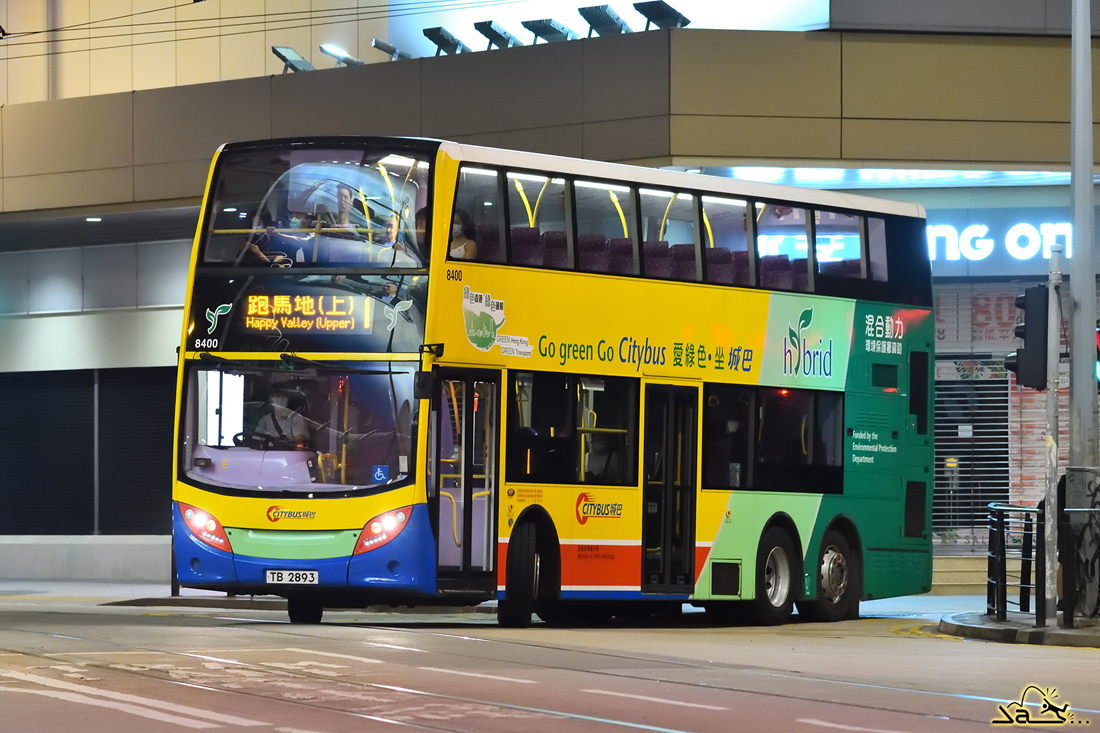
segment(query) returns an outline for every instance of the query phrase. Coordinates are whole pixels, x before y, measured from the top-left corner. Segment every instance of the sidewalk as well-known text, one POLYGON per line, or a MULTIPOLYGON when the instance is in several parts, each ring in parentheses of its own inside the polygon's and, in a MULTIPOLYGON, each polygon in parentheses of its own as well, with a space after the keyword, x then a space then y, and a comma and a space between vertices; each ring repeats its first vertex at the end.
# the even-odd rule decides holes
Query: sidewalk
MULTIPOLYGON (((1071 629, 1056 626, 1036 630, 1032 614, 1009 613, 1005 622, 998 622, 994 617, 984 615, 986 597, 975 595, 944 596, 919 595, 861 602, 861 618, 901 618, 926 619, 931 623, 937 623, 940 633, 966 638, 999 642, 1100 648, 1100 624, 1071 629)), ((58 581, 7 581, 0 581, 0 606, 7 600, 66 599, 92 601, 103 605, 285 610, 286 600, 273 596, 244 596, 228 597, 223 593, 182 588, 180 596, 172 597, 169 583, 125 583, 58 581)), ((472 608, 419 606, 415 608, 381 606, 369 610, 393 613, 496 613, 495 602, 472 608)))

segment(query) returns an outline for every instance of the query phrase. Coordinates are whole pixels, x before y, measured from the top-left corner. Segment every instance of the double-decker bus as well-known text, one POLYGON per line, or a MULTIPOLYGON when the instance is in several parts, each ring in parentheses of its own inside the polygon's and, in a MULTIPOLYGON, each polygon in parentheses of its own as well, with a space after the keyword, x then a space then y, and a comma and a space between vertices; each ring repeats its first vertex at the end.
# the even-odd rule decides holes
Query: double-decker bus
POLYGON ((921 207, 842 194, 427 140, 379 138, 322 138, 226 144, 216 153, 194 247, 179 367, 173 511, 175 573, 181 586, 286 597, 291 622, 319 623, 324 609, 373 605, 474 604, 496 599, 500 623, 566 622, 700 606, 720 619, 745 608, 763 623, 782 623, 793 611, 821 621, 857 617, 860 600, 926 592, 931 585, 933 295, 921 207))

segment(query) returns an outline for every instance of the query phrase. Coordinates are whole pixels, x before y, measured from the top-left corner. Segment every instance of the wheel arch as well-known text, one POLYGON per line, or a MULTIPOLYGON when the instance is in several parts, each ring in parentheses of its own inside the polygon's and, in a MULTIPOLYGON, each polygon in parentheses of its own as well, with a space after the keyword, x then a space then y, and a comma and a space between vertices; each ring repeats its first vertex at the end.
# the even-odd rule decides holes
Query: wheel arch
POLYGON ((525 523, 535 524, 536 550, 540 559, 539 584, 538 590, 541 597, 546 598, 547 594, 554 598, 560 597, 561 577, 561 555, 560 542, 554 522, 547 511, 541 506, 536 505, 525 508, 516 519, 513 529, 525 523))
MULTIPOLYGON (((795 579, 804 578, 805 560, 803 553, 803 544, 796 523, 786 512, 777 512, 770 517, 762 528, 758 541, 758 545, 768 531, 773 528, 781 529, 789 536, 794 546, 796 556, 792 559, 796 566, 792 574, 795 579)), ((793 588, 796 600, 804 594, 804 583, 795 581, 793 588)))

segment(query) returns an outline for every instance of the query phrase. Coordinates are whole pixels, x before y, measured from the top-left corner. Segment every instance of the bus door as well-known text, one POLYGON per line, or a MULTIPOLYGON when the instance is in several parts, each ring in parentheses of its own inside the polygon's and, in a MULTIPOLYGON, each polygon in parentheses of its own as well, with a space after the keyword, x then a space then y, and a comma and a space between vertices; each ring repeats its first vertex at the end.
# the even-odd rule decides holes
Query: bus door
POLYGON ((642 591, 660 593, 690 593, 694 583, 694 527, 698 388, 650 384, 646 388, 645 398, 644 477, 642 541, 643 547, 642 591))
POLYGON ((499 412, 499 373, 488 371, 459 370, 442 370, 437 399, 434 467, 429 488, 429 505, 434 525, 437 529, 437 577, 440 590, 494 590, 496 586, 496 517, 498 482, 499 412))

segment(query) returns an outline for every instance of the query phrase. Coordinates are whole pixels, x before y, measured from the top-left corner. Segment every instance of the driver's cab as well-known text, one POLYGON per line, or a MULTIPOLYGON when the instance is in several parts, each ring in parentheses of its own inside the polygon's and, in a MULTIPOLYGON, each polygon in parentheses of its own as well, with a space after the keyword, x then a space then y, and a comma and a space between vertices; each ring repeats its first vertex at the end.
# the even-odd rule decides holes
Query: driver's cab
POLYGON ((405 480, 410 471, 415 417, 411 382, 416 365, 390 365, 340 369, 317 366, 291 366, 281 363, 198 366, 190 374, 184 434, 184 466, 187 476, 210 485, 267 491, 339 491, 385 485, 405 480))

